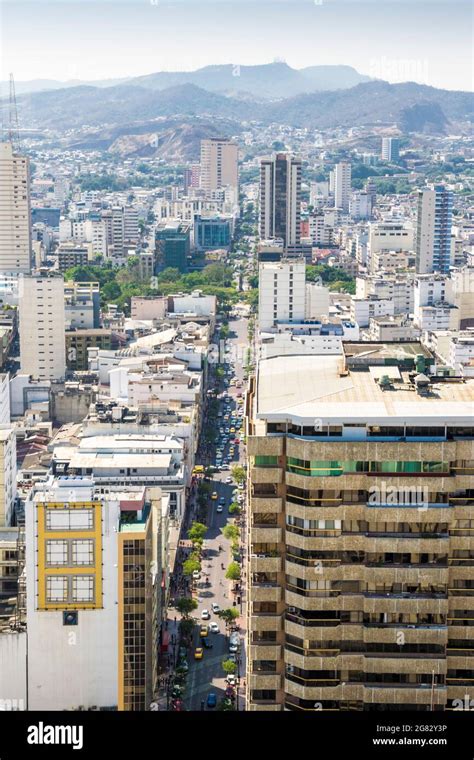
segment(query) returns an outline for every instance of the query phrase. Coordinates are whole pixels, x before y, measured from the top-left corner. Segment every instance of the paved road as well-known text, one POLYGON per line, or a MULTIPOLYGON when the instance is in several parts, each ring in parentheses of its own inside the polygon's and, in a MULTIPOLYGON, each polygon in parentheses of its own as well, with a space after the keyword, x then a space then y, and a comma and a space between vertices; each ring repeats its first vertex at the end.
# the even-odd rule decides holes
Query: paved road
MULTIPOLYGON (((213 649, 204 649, 203 660, 194 661, 194 652, 190 653, 185 703, 187 710, 200 710, 202 701, 206 702, 207 696, 210 692, 216 693, 218 699, 224 695, 225 685, 225 675, 221 666, 228 651, 228 640, 225 634, 225 624, 211 612, 211 605, 214 601, 223 609, 233 605, 233 597, 231 590, 231 583, 225 579, 225 571, 231 559, 229 542, 222 536, 221 530, 229 522, 230 517, 227 509, 232 500, 232 492, 236 486, 225 482, 230 476, 230 471, 224 470, 214 475, 212 486, 218 496, 218 500, 211 500, 209 527, 205 541, 206 557, 202 564, 202 573, 209 573, 210 587, 199 584, 198 608, 194 614, 200 619, 201 611, 207 608, 211 613, 211 620, 218 623, 220 630, 218 634, 209 633, 209 639, 213 645, 213 649), (225 500, 224 512, 219 513, 215 510, 222 496, 225 500), (219 545, 223 546, 223 551, 219 553, 219 545)), ((245 356, 247 345, 247 320, 243 318, 229 321, 230 334, 227 342, 231 348, 238 348, 232 358, 232 364, 226 365, 232 368, 236 380, 243 381, 245 356)), ((237 408, 237 394, 245 389, 228 385, 226 390, 231 398, 230 404, 232 409, 237 408)), ((246 459, 242 446, 236 446, 233 464, 246 459)), ((241 675, 245 673, 245 662, 244 641, 242 637, 242 644, 240 670, 241 675)), ((199 631, 196 625, 193 643, 194 647, 200 646, 199 631)), ((245 619, 245 606, 238 622, 241 626, 245 619)), ((243 710, 243 696, 239 697, 239 707, 243 710)), ((225 452, 229 451, 226 445, 225 452)))

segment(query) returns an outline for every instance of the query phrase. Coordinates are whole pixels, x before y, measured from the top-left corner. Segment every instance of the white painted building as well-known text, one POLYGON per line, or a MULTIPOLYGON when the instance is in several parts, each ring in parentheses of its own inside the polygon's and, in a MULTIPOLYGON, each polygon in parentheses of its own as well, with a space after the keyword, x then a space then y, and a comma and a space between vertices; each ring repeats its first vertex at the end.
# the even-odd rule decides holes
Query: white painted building
POLYGON ((369 223, 368 228, 368 237, 367 256, 369 269, 374 273, 378 273, 375 262, 372 264, 372 254, 383 250, 398 251, 412 251, 414 244, 414 231, 409 223, 389 222, 379 222, 369 223))
POLYGON ((0 429, 0 526, 10 525, 12 519, 15 500, 17 492, 16 477, 17 473, 16 452, 16 437, 14 428, 8 426, 0 429))
POLYGON ((286 259, 278 262, 265 262, 259 264, 259 330, 265 330, 280 322, 299 322, 305 319, 305 302, 306 298, 305 277, 305 261, 301 259, 286 259))
POLYGON ((345 212, 349 212, 349 207, 351 192, 351 164, 348 162, 341 162, 336 164, 334 170, 334 204, 335 208, 340 209, 345 212))
POLYGON ((65 352, 65 315, 64 282, 62 277, 54 276, 24 276, 20 284, 19 315, 20 351, 21 373, 31 375, 34 379, 59 381, 64 379, 66 367, 65 352))
POLYGON ((392 300, 388 299, 376 298, 372 296, 365 298, 359 298, 354 295, 351 299, 351 320, 359 325, 359 327, 368 327, 370 323, 370 319, 375 317, 390 316, 394 314, 394 304, 392 300))

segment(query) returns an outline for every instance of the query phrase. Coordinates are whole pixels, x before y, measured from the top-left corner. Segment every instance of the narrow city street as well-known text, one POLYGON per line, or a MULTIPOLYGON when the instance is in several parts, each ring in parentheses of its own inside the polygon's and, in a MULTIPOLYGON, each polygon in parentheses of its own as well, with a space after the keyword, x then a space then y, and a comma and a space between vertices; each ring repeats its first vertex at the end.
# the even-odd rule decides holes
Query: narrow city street
MULTIPOLYGON (((244 649, 245 599, 242 592, 242 580, 239 593, 233 593, 233 582, 225 578, 226 571, 232 559, 230 542, 223 536, 222 529, 233 521, 228 509, 231 503, 240 497, 241 515, 241 546, 245 553, 242 541, 245 537, 245 488, 238 488, 232 477, 231 468, 237 464, 245 465, 245 447, 240 439, 244 435, 243 422, 243 398, 245 391, 244 366, 246 361, 248 320, 241 315, 229 319, 229 334, 225 342, 226 351, 225 376, 220 382, 219 405, 215 442, 210 451, 205 452, 206 456, 197 457, 196 464, 217 465, 219 469, 212 476, 207 518, 208 530, 205 537, 200 580, 194 584, 194 594, 199 606, 192 614, 197 621, 193 634, 193 643, 188 652, 187 660, 189 668, 183 702, 185 709, 194 711, 212 709, 207 706, 207 698, 210 693, 215 694, 218 704, 224 696, 227 684, 221 662, 227 659, 229 652, 229 635, 224 622, 212 610, 212 605, 217 604, 221 610, 236 606, 241 613, 235 624, 239 627, 240 649, 236 656, 237 668, 236 709, 244 709, 244 690, 241 683, 245 675, 245 653, 244 649), (206 639, 213 646, 203 647, 200 631, 201 624, 207 627, 212 623, 217 623, 219 632, 209 631, 206 639), (203 659, 195 659, 195 648, 203 648, 203 659), (210 613, 210 619, 202 619, 203 609, 210 613)), ((172 609, 169 615, 172 621, 173 615, 172 609)))

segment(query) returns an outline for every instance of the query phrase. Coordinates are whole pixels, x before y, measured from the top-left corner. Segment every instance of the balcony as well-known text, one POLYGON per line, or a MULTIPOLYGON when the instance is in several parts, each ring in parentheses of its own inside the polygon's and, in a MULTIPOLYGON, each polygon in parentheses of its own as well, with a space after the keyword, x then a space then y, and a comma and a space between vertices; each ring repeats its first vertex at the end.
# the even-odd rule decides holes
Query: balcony
POLYGON ((260 672, 262 673, 251 673, 249 679, 249 685, 251 689, 264 689, 275 690, 277 691, 281 689, 281 683, 282 679, 281 674, 260 672))
POLYGON ((249 592, 249 599, 253 602, 279 602, 282 598, 282 588, 279 584, 267 583, 252 583, 249 592))
POLYGON ((447 690, 445 686, 435 686, 433 690, 430 684, 417 685, 413 684, 364 684, 364 696, 363 698, 365 703, 396 704, 419 704, 430 705, 433 698, 433 705, 445 705, 447 697, 447 690))
POLYGON ((282 629, 282 614, 264 613, 250 615, 250 630, 257 632, 261 632, 265 631, 278 632, 282 629))
POLYGON ((250 643, 248 657, 249 661, 258 660, 278 661, 281 657, 281 644, 263 642, 259 643, 250 643))
POLYGON ((252 553, 250 556, 250 573, 276 573, 281 572, 282 566, 282 556, 272 556, 263 554, 257 555, 252 553))
POLYGON ((250 528, 251 534, 251 542, 259 544, 277 544, 281 542, 282 538, 282 530, 279 526, 261 525, 256 526, 251 524, 250 528))
POLYGON ((278 513, 282 511, 282 499, 283 498, 268 494, 270 495, 252 495, 250 498, 250 509, 251 513, 278 513))
POLYGON ((252 484, 278 484, 282 482, 282 470, 277 467, 257 467, 253 466, 250 471, 250 476, 252 484))

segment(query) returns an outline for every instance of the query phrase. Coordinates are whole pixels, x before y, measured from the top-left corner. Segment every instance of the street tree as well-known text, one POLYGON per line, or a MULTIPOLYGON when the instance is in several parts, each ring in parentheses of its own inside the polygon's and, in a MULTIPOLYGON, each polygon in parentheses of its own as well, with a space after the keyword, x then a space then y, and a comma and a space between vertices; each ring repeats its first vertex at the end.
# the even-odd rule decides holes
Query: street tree
POLYGON ((207 527, 205 524, 195 521, 194 521, 188 531, 188 539, 193 542, 198 542, 203 540, 205 535, 207 531, 207 527))
POLYGON ((217 616, 224 621, 226 627, 231 625, 235 621, 238 616, 239 618, 239 612, 236 607, 227 608, 218 612, 217 616))
POLYGON ((184 619, 188 619, 191 612, 197 609, 198 605, 197 601, 189 597, 181 597, 176 601, 175 606, 180 613, 184 619))
POLYGON ((183 564, 183 574, 186 576, 191 576, 195 571, 199 571, 201 567, 199 561, 190 558, 186 560, 183 564))
POLYGON ((238 562, 233 561, 229 565, 227 569, 225 577, 229 580, 235 581, 240 579, 241 575, 241 571, 240 566, 238 562))
POLYGON ((235 662, 231 660, 224 660, 222 663, 222 668, 227 675, 235 674, 237 669, 237 666, 235 662))
POLYGON ((234 542, 239 537, 240 533, 236 525, 228 524, 222 529, 222 533, 227 540, 234 542))
POLYGON ((245 473, 245 469, 240 465, 234 465, 232 468, 231 473, 234 480, 239 484, 244 482, 246 474, 245 473))

